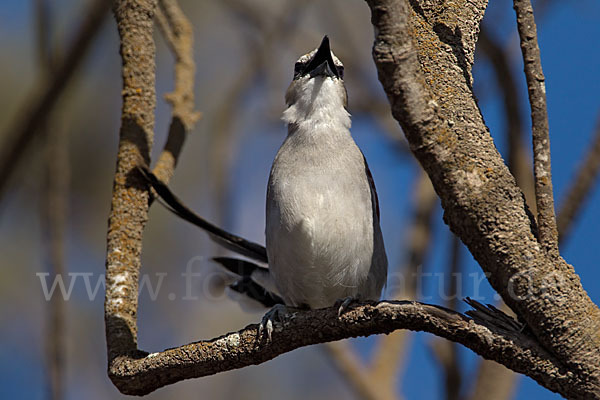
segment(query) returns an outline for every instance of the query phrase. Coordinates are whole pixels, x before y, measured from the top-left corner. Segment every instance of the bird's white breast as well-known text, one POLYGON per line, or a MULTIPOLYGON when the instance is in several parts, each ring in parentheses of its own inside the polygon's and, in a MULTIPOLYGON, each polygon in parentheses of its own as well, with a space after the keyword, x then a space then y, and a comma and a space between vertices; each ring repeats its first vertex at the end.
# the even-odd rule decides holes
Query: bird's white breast
MULTIPOLYGON (((362 154, 348 133, 335 138, 335 142, 325 138, 321 140, 290 135, 280 149, 273 165, 269 183, 269 200, 267 206, 267 248, 270 268, 279 291, 290 305, 306 304, 313 308, 331 306, 337 299, 358 295, 362 285, 366 282, 372 262, 374 243, 373 212, 369 184, 366 178, 362 154)), ((338 132, 326 132, 331 135, 337 136, 338 132)))

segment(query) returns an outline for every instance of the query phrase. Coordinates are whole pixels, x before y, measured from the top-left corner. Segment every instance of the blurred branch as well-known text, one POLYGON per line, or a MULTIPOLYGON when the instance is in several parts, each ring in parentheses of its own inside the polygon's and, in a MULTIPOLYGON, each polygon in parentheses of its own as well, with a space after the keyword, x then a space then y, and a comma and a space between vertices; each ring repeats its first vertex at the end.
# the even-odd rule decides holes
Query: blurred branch
POLYGON ((593 142, 583 162, 580 166, 569 188, 558 213, 557 223, 559 235, 559 240, 562 246, 569 233, 572 225, 597 181, 599 170, 600 172, 600 116, 593 137, 593 142))
POLYGON ((538 231, 540 242, 551 255, 558 256, 558 234, 554 209, 554 204, 551 169, 551 161, 548 118, 547 113, 545 79, 542 70, 540 52, 537 39, 537 32, 533 12, 530 0, 514 0, 513 4, 517 18, 517 26, 519 33, 531 109, 535 185, 538 231))
MULTIPOLYGON (((435 338, 431 344, 432 351, 443 369, 445 378, 446 400, 458 400, 460 397, 462 378, 458 356, 458 348, 456 343, 443 339, 435 338)), ((450 309, 457 310, 458 306, 458 281, 460 278, 460 255, 461 243, 457 236, 451 234, 451 256, 449 264, 448 278, 448 282, 450 289, 447 295, 447 302, 446 306, 450 309)))
POLYGON ((287 2, 281 15, 274 15, 267 18, 264 15, 266 10, 253 6, 249 6, 247 2, 240 0, 228 0, 224 2, 228 9, 241 19, 252 24, 262 33, 263 42, 253 41, 246 35, 248 60, 244 62, 239 73, 229 88, 213 117, 213 126, 208 130, 213 134, 210 156, 210 168, 215 184, 216 203, 220 209, 219 222, 225 226, 229 225, 227 205, 230 198, 229 189, 229 175, 233 161, 234 124, 236 120, 233 116, 239 116, 240 102, 243 98, 243 94, 255 84, 257 75, 268 73, 271 59, 269 52, 272 48, 274 43, 283 44, 296 32, 299 15, 309 5, 311 1, 295 0, 287 2), (270 25, 266 24, 275 21, 270 25))
MULTIPOLYGON (((405 253, 406 257, 400 275, 401 279, 396 290, 392 295, 392 299, 417 300, 419 286, 419 276, 422 272, 423 265, 430 245, 432 232, 432 219, 438 199, 428 176, 420 167, 418 177, 415 182, 413 205, 413 219, 407 231, 409 239, 405 253)), ((405 361, 408 345, 408 331, 401 331, 379 338, 369 370, 371 379, 377 383, 381 392, 394 393, 396 380, 399 375, 405 361)), ((392 281, 389 286, 393 287, 397 283, 392 281)))
POLYGON ((111 380, 123 394, 144 395, 164 386, 186 379, 206 376, 251 365, 259 364, 300 347, 358 336, 387 333, 397 329, 406 329, 429 332, 460 343, 487 358, 493 359, 531 377, 549 389, 565 395, 582 398, 589 392, 589 385, 575 374, 567 373, 561 363, 531 338, 517 331, 510 331, 492 324, 483 325, 463 315, 442 307, 400 300, 353 306, 338 319, 337 307, 295 312, 284 317, 283 326, 277 324, 271 343, 263 343, 258 334, 258 324, 253 324, 239 331, 206 341, 200 341, 161 352, 149 354, 140 352, 113 358, 109 370, 111 380))
POLYGON ((331 16, 335 18, 339 21, 336 25, 340 32, 340 36, 345 39, 338 42, 342 49, 348 56, 348 61, 353 63, 345 69, 348 71, 352 70, 359 79, 355 79, 356 85, 360 88, 359 92, 350 97, 350 105, 352 113, 356 114, 360 112, 368 114, 379 126, 383 133, 387 134, 389 138, 393 140, 396 147, 402 154, 408 154, 408 150, 406 141, 397 123, 393 118, 390 112, 389 102, 380 93, 381 88, 373 83, 373 76, 367 68, 368 59, 355 56, 361 53, 357 45, 359 37, 353 23, 348 16, 347 8, 343 2, 337 1, 331 1, 331 16))
POLYGON ((384 390, 378 383, 372 379, 371 375, 360 360, 356 355, 352 347, 345 341, 332 342, 326 343, 324 348, 336 368, 359 397, 365 400, 395 400, 399 398, 391 391, 384 390))
MULTIPOLYGON (((62 127, 52 129, 46 136, 46 163, 45 186, 43 205, 43 223, 48 257, 47 262, 51 280, 55 281, 56 277, 64 277, 66 272, 65 263, 65 237, 68 203, 69 160, 68 153, 68 131, 62 127)), ((65 366, 66 352, 65 335, 65 302, 61 296, 55 295, 49 300, 47 330, 45 335, 48 360, 48 367, 47 371, 50 391, 50 399, 58 400, 64 398, 65 366)))
POLYGON ((175 88, 173 92, 166 95, 165 99, 173 106, 172 118, 166 143, 164 149, 161 153, 155 166, 153 172, 162 181, 167 183, 173 175, 181 150, 187 136, 202 115, 194 109, 195 66, 193 54, 193 30, 191 24, 175 0, 159 0, 156 16, 156 21, 175 58, 175 88))
POLYGON ((353 115, 363 113, 373 118, 382 131, 386 133, 389 138, 393 140, 394 146, 401 155, 410 155, 409 150, 405 139, 397 123, 390 114, 389 102, 384 99, 380 99, 369 93, 363 88, 363 93, 358 93, 355 100, 352 100, 352 110, 353 115))
POLYGON ((507 400, 513 398, 514 393, 516 388, 515 383, 518 376, 512 371, 500 364, 490 360, 482 360, 478 368, 476 377, 469 395, 468 399, 473 400, 478 400, 482 399, 491 400, 507 400))
MULTIPOLYGON (((50 280, 62 279, 65 274, 65 243, 66 217, 68 206, 68 187, 69 175, 67 130, 62 127, 57 129, 49 121, 43 121, 39 127, 39 131, 46 139, 44 159, 45 163, 44 188, 42 198, 41 217, 47 268, 50 280)), ((52 296, 46 305, 47 311, 45 339, 46 355, 46 372, 48 388, 48 399, 59 400, 64 398, 66 346, 65 339, 65 301, 59 296, 52 296)), ((51 76, 55 68, 54 53, 50 47, 51 29, 50 5, 47 0, 35 0, 35 23, 37 30, 37 41, 38 59, 40 66, 40 75, 46 79, 51 76)))
POLYGON ((42 80, 39 86, 29 98, 29 102, 23 106, 22 110, 10 124, 5 134, 7 138, 0 151, 0 199, 2 198, 10 177, 17 168, 20 161, 40 127, 54 107, 78 68, 87 52, 94 38, 100 29, 112 2, 104 0, 95 0, 86 12, 83 22, 75 35, 75 39, 63 59, 56 62, 56 67, 52 76, 42 80))

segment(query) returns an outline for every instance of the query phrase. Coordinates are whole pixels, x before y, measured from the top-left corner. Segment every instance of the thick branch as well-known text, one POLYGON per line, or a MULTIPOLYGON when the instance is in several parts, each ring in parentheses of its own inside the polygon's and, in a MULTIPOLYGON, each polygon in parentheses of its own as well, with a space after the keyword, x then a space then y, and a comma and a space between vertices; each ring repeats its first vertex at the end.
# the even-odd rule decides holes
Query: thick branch
POLYGON ((153 18, 157 0, 122 0, 114 2, 114 12, 121 41, 120 53, 122 58, 123 96, 122 115, 119 144, 107 240, 105 316, 108 356, 110 360, 118 356, 135 353, 137 346, 137 328, 136 324, 138 293, 138 280, 141 263, 142 233, 147 220, 148 202, 148 190, 134 167, 141 164, 146 166, 149 162, 149 150, 152 145, 153 138, 155 99, 155 47, 153 39, 153 18))
POLYGON ((398 301, 363 305, 354 307, 339 318, 335 307, 324 309, 296 312, 286 317, 283 326, 277 325, 271 343, 265 344, 257 340, 257 325, 250 325, 242 330, 208 341, 198 342, 152 354, 139 354, 135 357, 123 356, 113 360, 109 369, 112 381, 125 394, 144 395, 163 386, 186 379, 210 375, 220 372, 262 363, 284 353, 304 346, 352 337, 391 332, 396 329, 407 329, 430 332, 453 341, 461 343, 484 357, 494 359, 517 371, 528 375, 550 389, 566 395, 565 388, 576 388, 568 393, 573 398, 583 398, 589 388, 589 382, 583 382, 577 376, 566 371, 557 360, 538 345, 536 341, 518 332, 509 332, 493 326, 487 327, 476 323, 463 315, 440 307, 413 302, 402 302, 398 301))
POLYGON ((411 149, 429 175, 442 203, 445 221, 467 246, 489 278, 490 283, 516 313, 525 320, 538 339, 576 372, 582 374, 595 388, 594 396, 600 392, 600 312, 587 295, 573 269, 561 258, 552 256, 542 249, 535 236, 535 225, 527 210, 523 196, 495 147, 475 101, 471 86, 471 67, 477 32, 487 1, 468 1, 469 7, 445 7, 443 2, 422 2, 410 0, 411 8, 403 1, 381 1, 367 0, 372 12, 372 20, 376 33, 373 54, 379 77, 391 103, 393 115, 400 123, 407 137, 411 149))
POLYGON ((537 210, 537 221, 539 229, 539 239, 546 250, 558 256, 558 233, 556 223, 551 172, 551 165, 549 131, 546 101, 545 79, 542 71, 540 51, 537 40, 537 32, 533 12, 530 0, 514 0, 514 7, 517 17, 517 25, 519 33, 531 109, 535 186, 537 210))

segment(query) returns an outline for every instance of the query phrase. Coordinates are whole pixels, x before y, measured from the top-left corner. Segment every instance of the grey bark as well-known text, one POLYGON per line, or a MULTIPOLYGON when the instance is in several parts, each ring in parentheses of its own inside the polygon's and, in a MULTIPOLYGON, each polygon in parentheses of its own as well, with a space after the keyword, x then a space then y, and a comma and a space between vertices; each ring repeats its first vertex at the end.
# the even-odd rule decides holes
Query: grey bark
POLYGON ((467 246, 489 278, 490 283, 517 315, 525 321, 542 345, 551 350, 574 373, 579 374, 594 387, 593 396, 600 397, 600 312, 584 290, 573 268, 560 257, 547 253, 537 240, 537 227, 525 204, 524 197, 494 145, 474 98, 471 85, 471 68, 478 27, 487 4, 486 0, 470 1, 463 7, 446 7, 442 1, 374 1, 368 0, 376 33, 373 55, 380 79, 392 106, 392 112, 403 128, 412 151, 429 175, 442 203, 445 221, 467 246))

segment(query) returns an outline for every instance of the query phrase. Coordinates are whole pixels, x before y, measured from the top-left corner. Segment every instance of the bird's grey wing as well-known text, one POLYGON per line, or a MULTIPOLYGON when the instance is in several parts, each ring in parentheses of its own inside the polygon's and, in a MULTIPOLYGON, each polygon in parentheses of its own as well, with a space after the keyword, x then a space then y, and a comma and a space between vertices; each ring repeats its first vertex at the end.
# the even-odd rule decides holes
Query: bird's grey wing
POLYGON ((211 239, 225 248, 263 263, 267 263, 267 255, 265 247, 228 232, 209 222, 195 213, 181 202, 170 190, 167 185, 162 182, 145 166, 138 166, 138 170, 146 180, 155 190, 163 201, 166 208, 181 218, 201 228, 208 233, 211 239))

